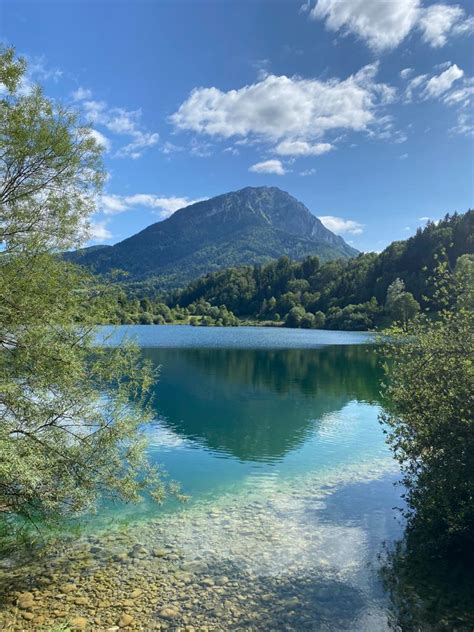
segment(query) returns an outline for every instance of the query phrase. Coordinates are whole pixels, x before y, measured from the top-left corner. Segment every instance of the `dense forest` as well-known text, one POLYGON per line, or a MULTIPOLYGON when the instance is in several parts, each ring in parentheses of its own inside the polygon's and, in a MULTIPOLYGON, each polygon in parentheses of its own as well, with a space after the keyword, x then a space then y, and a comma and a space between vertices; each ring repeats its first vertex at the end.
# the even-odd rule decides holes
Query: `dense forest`
POLYGON ((422 309, 436 310, 438 306, 431 280, 435 269, 441 260, 445 260, 453 270, 460 256, 474 254, 474 210, 463 214, 446 215, 440 222, 430 222, 409 239, 392 243, 381 253, 365 253, 351 259, 340 259, 322 264, 317 256, 310 256, 300 262, 294 262, 285 256, 267 264, 232 268, 208 274, 192 282, 188 286, 165 295, 154 296, 153 287, 145 283, 133 286, 121 285, 109 316, 112 322, 154 324, 177 322, 193 324, 230 326, 248 322, 266 324, 280 324, 291 327, 363 330, 385 325, 394 320, 406 320, 422 309))

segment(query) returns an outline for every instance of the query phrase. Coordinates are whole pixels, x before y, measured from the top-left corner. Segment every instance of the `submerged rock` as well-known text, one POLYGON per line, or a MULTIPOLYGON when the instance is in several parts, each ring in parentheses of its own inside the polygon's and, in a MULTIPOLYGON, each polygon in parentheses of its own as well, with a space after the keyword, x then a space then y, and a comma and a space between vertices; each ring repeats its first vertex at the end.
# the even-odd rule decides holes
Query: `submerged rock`
POLYGON ((134 618, 131 614, 123 613, 120 618, 118 622, 118 625, 120 628, 127 627, 133 623, 134 622, 134 618))
POLYGON ((161 618, 168 619, 173 619, 179 616, 178 610, 175 607, 171 606, 166 606, 168 607, 164 607, 159 611, 159 615, 161 618))

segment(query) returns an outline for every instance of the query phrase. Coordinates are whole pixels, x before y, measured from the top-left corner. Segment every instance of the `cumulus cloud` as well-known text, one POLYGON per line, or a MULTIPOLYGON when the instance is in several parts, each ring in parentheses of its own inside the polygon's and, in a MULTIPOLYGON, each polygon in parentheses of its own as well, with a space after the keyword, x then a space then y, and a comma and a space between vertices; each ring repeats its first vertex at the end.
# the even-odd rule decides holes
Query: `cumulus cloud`
POLYGON ((80 86, 76 90, 72 92, 72 97, 75 101, 79 101, 92 98, 92 93, 90 89, 84 88, 80 86))
POLYGON ((447 70, 436 76, 431 77, 428 81, 425 88, 425 95, 429 98, 437 98, 450 89, 454 82, 463 77, 464 73, 456 64, 452 64, 447 70))
POLYGON ((255 164, 250 167, 249 171, 257 173, 263 173, 281 175, 285 175, 285 170, 281 160, 271 159, 271 160, 263 161, 255 164))
POLYGON ((460 112, 458 115, 457 124, 449 130, 455 134, 459 134, 465 136, 474 137, 474 117, 466 112, 460 112))
POLYGON ((462 86, 453 90, 447 94, 443 96, 443 101, 448 105, 457 105, 463 107, 470 105, 471 100, 474 95, 474 78, 471 77, 464 80, 462 86))
POLYGON ((322 80, 270 75, 258 82, 225 92, 215 87, 194 89, 170 119, 176 128, 210 136, 223 138, 240 137, 236 142, 263 141, 278 144, 279 155, 313 155, 333 149, 329 143, 314 143, 327 133, 335 130, 364 131, 378 123, 379 116, 378 109, 395 99, 395 90, 386 84, 376 82, 378 64, 370 64, 344 80, 336 79, 322 80))
POLYGON ((340 235, 346 234, 350 234, 357 235, 363 233, 363 225, 356 221, 352 220, 347 220, 339 217, 331 216, 319 216, 319 220, 323 223, 324 226, 333 232, 340 235))
POLYGON ((399 73, 402 79, 406 79, 413 74, 414 70, 411 68, 404 68, 399 73))
POLYGON ((343 34, 351 33, 364 40, 374 50, 378 52, 396 47, 403 41, 415 25, 418 18, 419 0, 399 0, 386 2, 377 0, 328 0, 317 0, 316 4, 310 12, 310 18, 324 21, 327 29, 333 31, 338 31, 342 30, 343 34))
POLYGON ((469 136, 474 135, 474 119, 472 115, 472 107, 474 96, 474 77, 465 77, 464 71, 455 64, 445 62, 434 67, 443 71, 438 74, 425 74, 416 76, 408 82, 405 92, 406 102, 436 99, 457 110, 457 124, 449 129, 451 133, 469 136))
POLYGON ((89 233, 90 241, 104 241, 112 238, 112 233, 107 229, 105 220, 100 222, 90 222, 89 227, 89 233))
POLYGON ((435 4, 428 7, 421 12, 419 23, 419 27, 422 32, 422 40, 434 47, 443 47, 447 42, 449 35, 460 35, 473 30, 474 22, 474 18, 466 18, 464 9, 457 5, 435 4))
POLYGON ((103 134, 97 130, 92 128, 89 132, 89 135, 95 140, 98 145, 102 147, 105 151, 110 151, 111 145, 111 143, 109 139, 103 134))
POLYGON ((175 211, 201 200, 194 200, 183 197, 162 197, 152 194, 135 194, 126 196, 113 194, 104 194, 101 198, 98 207, 102 211, 107 215, 112 215, 139 208, 150 208, 157 212, 162 219, 171 216, 175 211))
POLYGON ((71 95, 79 103, 87 121, 96 126, 102 126, 114 134, 127 137, 130 141, 121 147, 115 154, 116 157, 129 157, 135 160, 142 155, 144 149, 155 146, 159 139, 158 133, 148 131, 141 126, 141 110, 130 111, 123 108, 109 107, 105 102, 92 99, 92 94, 90 90, 80 87, 71 95))
POLYGON ((458 5, 450 5, 439 3, 425 7, 420 0, 316 0, 315 5, 308 11, 309 1, 304 5, 311 18, 324 21, 327 29, 345 35, 350 33, 363 40, 377 53, 395 48, 416 28, 421 31, 423 41, 433 47, 445 46, 449 36, 458 36, 474 31, 474 18, 466 16, 464 9, 458 5))
MULTIPOLYGON (((464 76, 464 71, 455 64, 447 63, 441 66, 446 69, 441 73, 430 76, 426 74, 419 75, 410 80, 407 86, 405 96, 409 102, 415 98, 422 99, 433 99, 441 97, 447 102, 450 100, 450 95, 455 93, 446 94, 452 87, 454 83, 464 76)), ((468 79, 468 84, 461 89, 457 91, 457 95, 451 99, 453 102, 457 100, 460 102, 464 101, 469 95, 469 88, 471 87, 468 79)))
POLYGON ((420 87, 425 85, 428 79, 428 74, 422 74, 424 75, 419 75, 410 80, 407 86, 405 93, 405 97, 407 101, 412 101, 420 87))
POLYGON ((277 154, 287 156, 311 156, 324 154, 334 149, 334 145, 327 143, 319 143, 311 144, 305 141, 294 141, 286 140, 278 144, 275 149, 277 154))

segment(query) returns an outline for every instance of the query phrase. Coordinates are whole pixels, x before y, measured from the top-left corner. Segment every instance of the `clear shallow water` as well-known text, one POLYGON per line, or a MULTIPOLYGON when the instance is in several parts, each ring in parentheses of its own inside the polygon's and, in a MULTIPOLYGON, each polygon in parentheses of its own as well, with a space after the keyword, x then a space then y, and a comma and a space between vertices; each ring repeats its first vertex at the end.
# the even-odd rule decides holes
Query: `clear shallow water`
POLYGON ((136 339, 149 359, 162 370, 155 392, 156 422, 149 432, 151 459, 163 465, 191 499, 184 507, 171 500, 160 510, 145 501, 141 506, 114 508, 110 514, 143 524, 157 519, 162 526, 178 536, 173 538, 190 559, 197 554, 234 564, 243 571, 262 577, 309 576, 324 582, 347 582, 363 600, 350 629, 383 629, 386 625, 385 602, 376 574, 376 559, 384 541, 391 541, 402 533, 392 508, 401 502, 393 484, 398 474, 378 421, 380 372, 370 334, 253 328, 224 329, 214 328, 132 326, 116 328, 109 343, 117 345, 124 335, 136 339))
MULTIPOLYGON (((118 505, 103 508, 90 526, 88 538, 52 564, 61 569, 54 581, 76 581, 87 600, 93 602, 106 583, 111 606, 96 607, 94 629, 102 630, 117 622, 120 607, 135 617, 136 629, 171 629, 188 624, 208 626, 209 630, 388 630, 387 602, 376 573, 383 541, 390 543, 402 534, 393 507, 400 503, 395 482, 398 473, 378 422, 380 372, 369 334, 257 328, 204 328, 161 326, 103 328, 101 342, 118 345, 124 336, 135 338, 146 357, 162 369, 155 391, 155 422, 149 430, 151 460, 164 466, 172 479, 178 480, 191 501, 183 505, 171 499, 160 508, 146 499, 137 506, 118 505), (143 593, 136 604, 125 597, 138 586, 143 593), (171 606, 178 613, 169 619, 160 615, 163 605, 171 606), (90 558, 84 571, 82 560, 90 558)), ((91 616, 73 601, 67 613, 91 616)), ((45 593, 48 612, 56 612, 56 603, 45 593)))

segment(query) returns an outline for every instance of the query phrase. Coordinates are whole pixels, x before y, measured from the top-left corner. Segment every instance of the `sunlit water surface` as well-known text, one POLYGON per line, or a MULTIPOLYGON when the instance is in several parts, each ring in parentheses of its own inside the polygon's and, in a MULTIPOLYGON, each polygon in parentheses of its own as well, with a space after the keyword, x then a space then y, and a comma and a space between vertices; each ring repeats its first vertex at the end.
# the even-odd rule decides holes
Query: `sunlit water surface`
MULTIPOLYGON (((399 490, 394 485, 398 473, 378 421, 380 375, 375 348, 369 334, 263 328, 204 328, 180 326, 126 326, 102 329, 99 344, 117 345, 126 337, 136 340, 161 374, 155 390, 155 421, 149 432, 151 461, 161 465, 191 499, 185 505, 169 498, 161 508, 147 499, 137 506, 119 505, 104 507, 88 528, 93 532, 109 533, 106 550, 95 544, 102 561, 89 564, 85 581, 105 568, 110 583, 115 571, 108 549, 128 546, 129 551, 116 557, 123 564, 112 586, 146 585, 152 596, 138 613, 128 604, 139 629, 174 629, 185 624, 207 624, 210 630, 388 630, 387 600, 378 579, 378 557, 384 542, 390 543, 402 533, 394 506, 400 505, 399 490), (179 614, 164 619, 160 613, 164 597, 179 614), (126 538, 113 535, 121 523, 127 525, 126 538), (160 546, 159 560, 150 554, 160 546)), ((96 629, 107 629, 116 613, 96 610, 96 629)), ((83 587, 94 594, 96 584, 83 587)))
MULTIPOLYGON (((160 511, 190 559, 195 553, 220 558, 260 577, 308 575, 328 589, 328 599, 335 611, 334 630, 343 623, 335 614, 350 593, 350 604, 358 604, 343 625, 353 629, 383 629, 386 625, 384 598, 377 577, 377 558, 383 543, 393 541, 402 531, 393 506, 400 505, 399 493, 394 485, 398 472, 378 421, 380 372, 371 336, 363 333, 256 328, 214 328, 129 326, 102 331, 109 344, 118 344, 124 335, 139 342, 146 357, 161 369, 155 394, 156 424, 149 430, 151 460, 163 465, 171 478, 177 480, 190 499, 184 508, 171 499, 160 511)), ((114 508, 111 514, 140 521, 156 517, 157 508, 146 501, 141 506, 114 508)))

